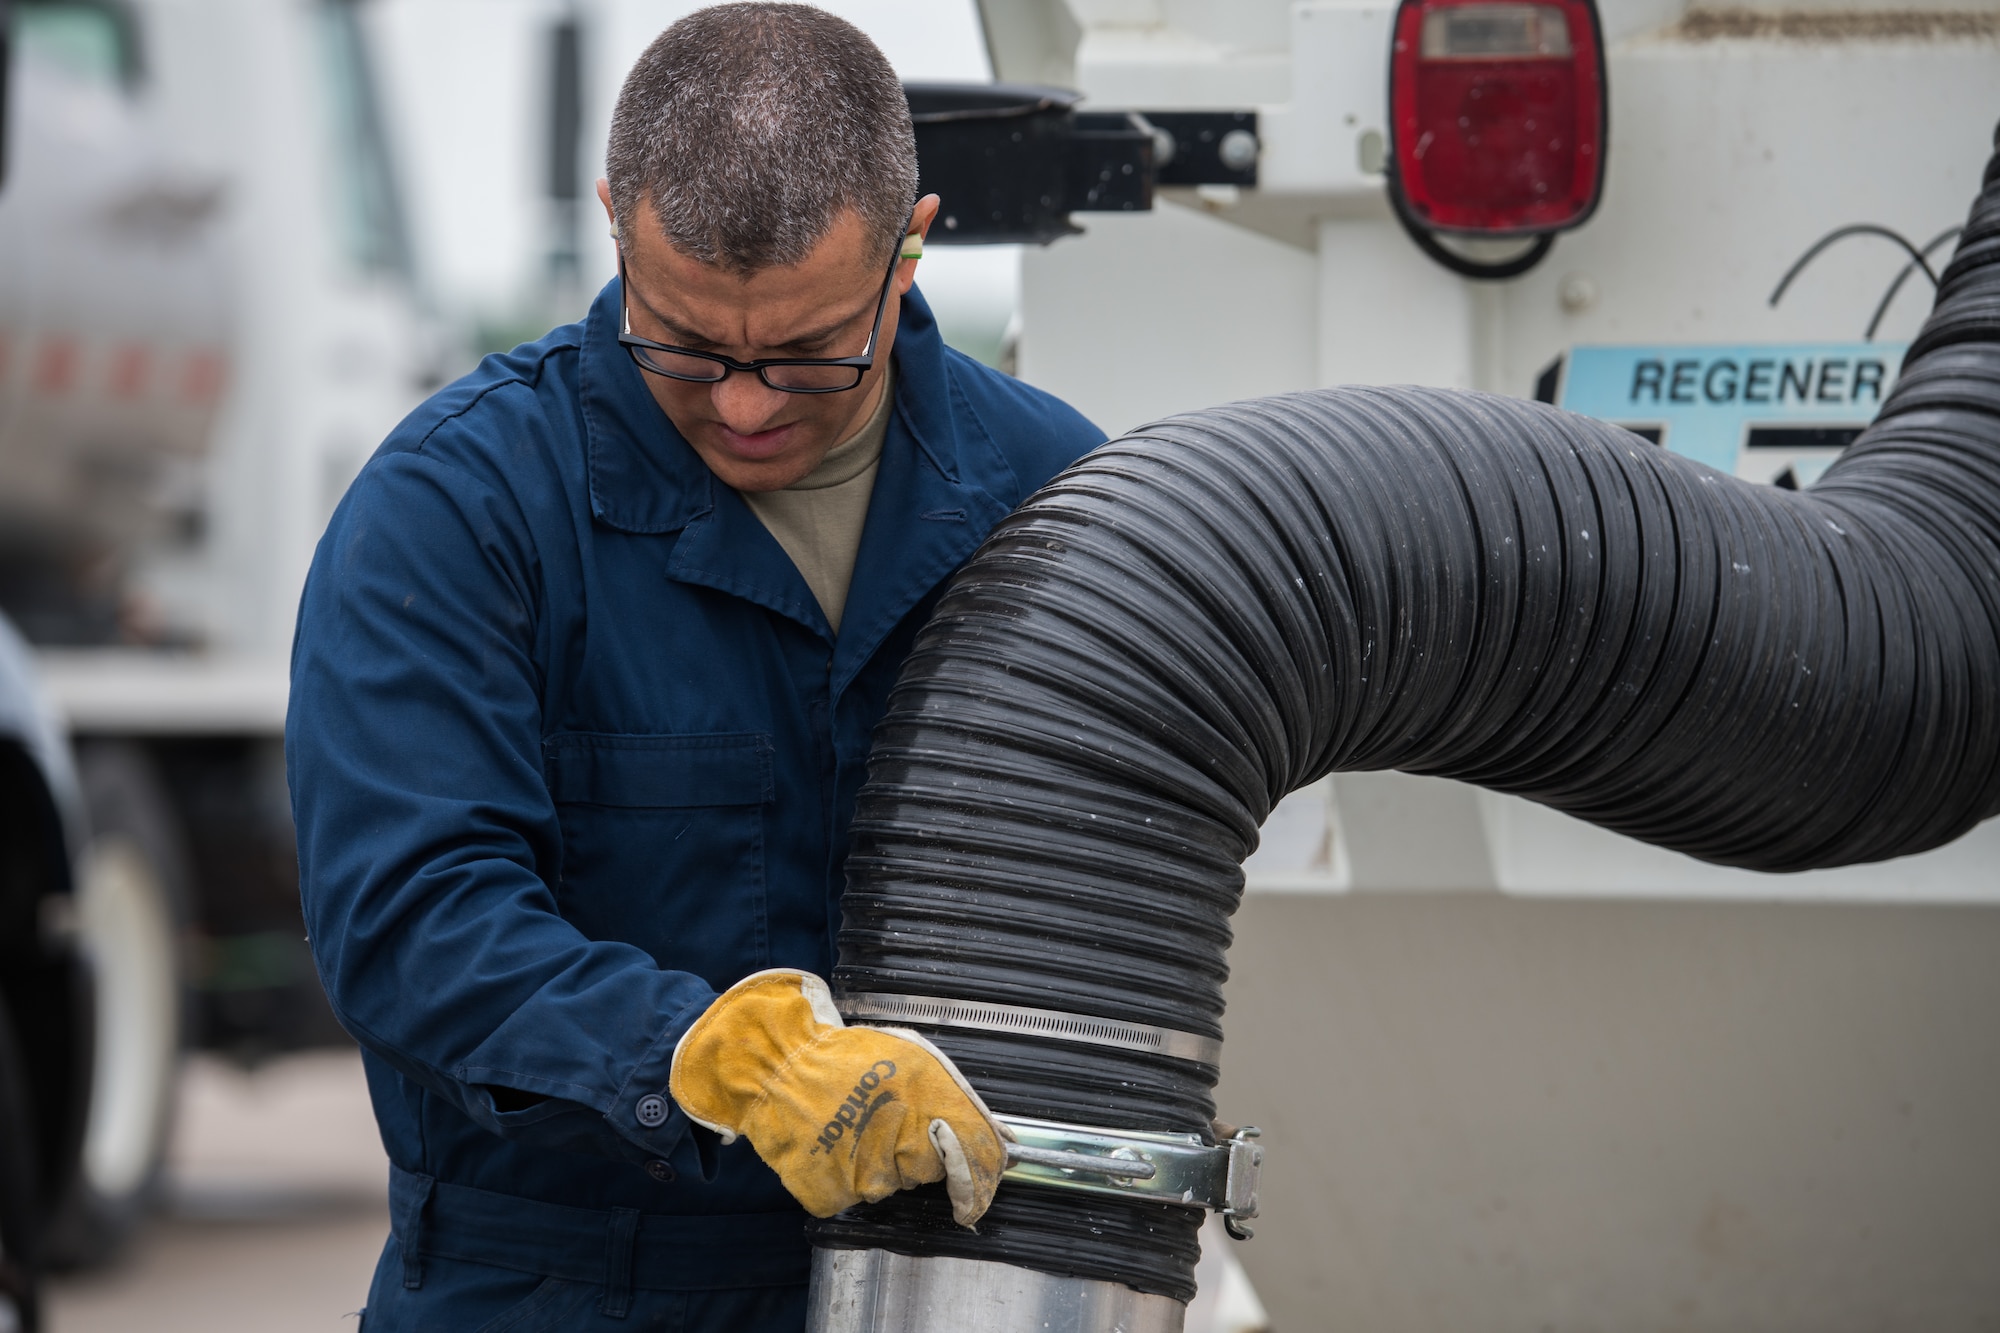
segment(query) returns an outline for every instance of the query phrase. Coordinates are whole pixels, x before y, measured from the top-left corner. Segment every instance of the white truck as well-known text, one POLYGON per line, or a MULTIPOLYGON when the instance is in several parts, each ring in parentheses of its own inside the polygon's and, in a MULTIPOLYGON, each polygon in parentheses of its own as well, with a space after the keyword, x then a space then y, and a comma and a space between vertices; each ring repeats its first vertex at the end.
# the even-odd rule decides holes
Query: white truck
MULTIPOLYGON (((1295 794, 1269 821, 1236 925, 1221 1106, 1265 1130, 1271 1163, 1256 1240, 1238 1252, 1278 1328, 1432 1329, 1973 1327, 1999 1309, 2000 1055, 1988 1021, 2000 997, 2000 825, 1907 861, 1786 877, 1723 870, 1618 838, 1520 800, 1403 774, 1355 774, 1295 794)), ((2000 114, 2000 11, 1985 0, 1931 7, 1811 0, 1706 10, 1675 0, 1602 0, 1600 18, 1608 117, 1601 202, 1535 266, 1509 279, 1470 280, 1427 256, 1395 214, 1389 172, 1424 133, 1457 129, 1393 116, 1392 64, 1425 52, 1421 11, 1398 52, 1398 5, 1365 0, 983 0, 985 28, 1000 78, 1081 90, 1084 109, 1235 116, 1258 140, 1254 184, 1163 185, 1152 210, 1078 217, 1087 232, 1024 254, 1018 370, 1114 431, 1228 399, 1345 383, 1422 383, 1554 399, 1755 480, 1806 485, 1873 411, 1929 301, 1926 279, 1904 280, 1872 329, 1910 254, 1872 231, 1834 241, 1771 303, 1782 278, 1823 236, 1850 224, 1886 225, 1941 265, 1979 183, 2000 114)), ((1485 41, 1574 6, 1488 5, 1485 41)), ((1433 243, 1490 266, 1533 242, 1442 237, 1433 243)))
MULTIPOLYGON (((60 885, 15 876, 0 885, 9 922, 27 911, 92 963, 81 1035, 50 1036, 67 1003, 48 980, 37 995, 8 995, 26 1045, 63 1046, 94 1070, 64 1105, 46 1101, 39 1211, 47 1258, 73 1262, 104 1253, 140 1214, 157 1181, 180 1049, 187 1040, 247 1055, 337 1038, 303 943, 282 759, 285 665, 297 588, 331 507, 376 442, 438 379, 439 347, 413 281, 394 168, 374 89, 366 15, 348 0, 16 0, 10 7, 5 181, 0 183, 0 606, 34 646, 35 700, 24 669, 8 676, 21 716, 51 716, 76 758, 60 885)), ((55 1073, 31 1068, 34 1097, 45 1098, 55 1073)))

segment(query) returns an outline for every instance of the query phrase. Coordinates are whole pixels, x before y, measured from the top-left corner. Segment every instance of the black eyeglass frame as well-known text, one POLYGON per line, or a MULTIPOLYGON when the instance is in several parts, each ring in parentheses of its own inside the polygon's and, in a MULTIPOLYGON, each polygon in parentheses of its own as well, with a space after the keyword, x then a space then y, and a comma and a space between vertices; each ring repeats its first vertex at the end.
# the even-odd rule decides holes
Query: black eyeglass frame
MULTIPOLYGON (((709 384, 721 383, 732 372, 755 372, 766 386, 783 393, 814 394, 846 392, 858 387, 868 369, 872 368, 889 295, 898 266, 905 257, 900 237, 884 279, 868 341, 860 355, 837 358, 768 358, 744 362, 718 353, 704 352, 642 338, 630 332, 629 292, 622 246, 618 254, 618 270, 621 286, 621 330, 618 340, 642 371, 685 382, 709 384), (793 387, 773 383, 767 371, 775 367, 845 367, 854 369, 853 382, 840 386, 816 387, 793 387), (642 355, 646 351, 659 351, 719 364, 724 370, 711 378, 682 374, 653 365, 642 355)), ((907 233, 908 221, 902 230, 907 233)))

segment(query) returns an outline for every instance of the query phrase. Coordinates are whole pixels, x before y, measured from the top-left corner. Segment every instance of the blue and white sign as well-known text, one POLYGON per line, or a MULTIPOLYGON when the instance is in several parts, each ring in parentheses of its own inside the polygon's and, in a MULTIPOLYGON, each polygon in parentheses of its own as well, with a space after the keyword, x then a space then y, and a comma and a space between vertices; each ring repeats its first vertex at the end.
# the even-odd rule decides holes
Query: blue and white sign
POLYGON ((1907 345, 1881 343, 1830 343, 1783 345, 1580 346, 1568 352, 1553 399, 1560 406, 1618 424, 1706 465, 1755 480, 1808 486, 1848 442, 1873 419, 1898 374, 1907 345))

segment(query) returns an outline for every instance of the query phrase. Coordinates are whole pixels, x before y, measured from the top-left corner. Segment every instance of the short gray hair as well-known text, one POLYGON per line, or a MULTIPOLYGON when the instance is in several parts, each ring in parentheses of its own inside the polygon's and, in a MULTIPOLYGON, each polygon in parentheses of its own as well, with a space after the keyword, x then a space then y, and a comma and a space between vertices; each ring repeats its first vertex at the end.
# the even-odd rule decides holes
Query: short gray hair
POLYGON ((800 262, 822 238, 842 212, 852 208, 888 257, 913 202, 918 179, 914 135, 902 86, 883 54, 863 32, 841 18, 804 4, 744 3, 709 7, 680 19, 654 40, 627 76, 614 110, 607 153, 607 178, 619 230, 628 235, 641 200, 650 201, 668 242, 693 259, 740 273, 800 262))

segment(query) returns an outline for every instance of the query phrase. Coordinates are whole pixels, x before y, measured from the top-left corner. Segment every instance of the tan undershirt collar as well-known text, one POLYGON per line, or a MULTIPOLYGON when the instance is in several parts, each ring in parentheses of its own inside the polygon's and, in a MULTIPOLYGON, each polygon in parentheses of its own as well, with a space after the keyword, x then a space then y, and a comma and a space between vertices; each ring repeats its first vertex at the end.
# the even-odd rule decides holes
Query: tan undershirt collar
POLYGON ((824 612, 831 628, 838 633, 886 436, 894 395, 892 368, 885 368, 879 401, 866 422, 855 433, 831 449, 812 473, 789 487, 772 492, 741 492, 744 501, 791 558, 824 612))

